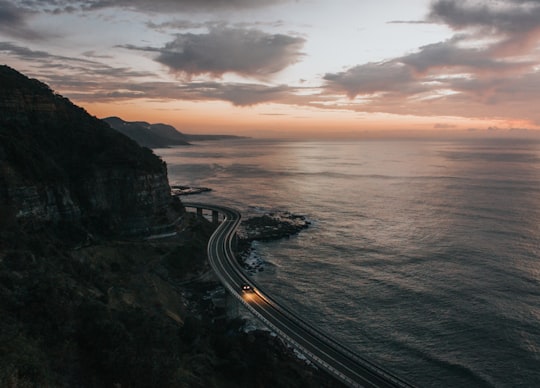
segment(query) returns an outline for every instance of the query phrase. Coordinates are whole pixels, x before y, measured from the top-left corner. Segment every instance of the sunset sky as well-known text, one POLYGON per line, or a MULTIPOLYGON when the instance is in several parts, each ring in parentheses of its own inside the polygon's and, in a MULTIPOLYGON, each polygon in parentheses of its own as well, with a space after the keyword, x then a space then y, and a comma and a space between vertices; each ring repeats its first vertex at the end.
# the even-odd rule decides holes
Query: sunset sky
POLYGON ((302 136, 343 137, 390 130, 406 134, 429 130, 451 132, 465 130, 469 133, 540 133, 540 0, 461 1, 429 0, 131 0, 0 0, 0 62, 47 83, 55 90, 98 117, 117 116, 130 121, 139 120, 168 123, 187 133, 226 133, 257 136, 302 136))

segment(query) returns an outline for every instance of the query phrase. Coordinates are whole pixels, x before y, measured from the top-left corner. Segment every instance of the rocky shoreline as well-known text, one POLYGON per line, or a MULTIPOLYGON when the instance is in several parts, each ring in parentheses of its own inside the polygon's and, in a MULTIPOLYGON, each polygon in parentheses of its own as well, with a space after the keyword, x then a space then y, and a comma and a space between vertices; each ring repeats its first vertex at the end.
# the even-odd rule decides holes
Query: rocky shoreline
POLYGON ((195 187, 179 185, 171 185, 171 194, 174 196, 183 196, 190 195, 199 194, 212 191, 212 189, 211 188, 203 187, 195 187))
POLYGON ((252 217, 246 220, 242 221, 239 232, 238 251, 237 259, 239 263, 248 273, 252 274, 264 271, 264 259, 257 253, 257 243, 261 241, 273 241, 291 237, 310 227, 312 223, 305 216, 295 214, 288 212, 271 212, 258 216, 252 217))
POLYGON ((288 212, 271 212, 258 216, 249 218, 241 223, 242 233, 242 239, 249 241, 271 241, 290 237, 309 227, 311 223, 305 216, 295 214, 288 212))

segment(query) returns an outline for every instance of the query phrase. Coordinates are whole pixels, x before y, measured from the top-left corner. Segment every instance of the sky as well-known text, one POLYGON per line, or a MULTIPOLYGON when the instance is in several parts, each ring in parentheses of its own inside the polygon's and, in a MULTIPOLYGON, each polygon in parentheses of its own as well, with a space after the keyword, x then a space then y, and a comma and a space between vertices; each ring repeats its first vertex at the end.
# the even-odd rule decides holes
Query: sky
POLYGON ((46 83, 56 92, 65 96, 97 117, 119 116, 125 120, 168 123, 185 133, 224 133, 266 137, 349 137, 396 133, 405 135, 439 133, 540 134, 540 0, 432 0, 87 0, 0 0, 0 62, 46 83))

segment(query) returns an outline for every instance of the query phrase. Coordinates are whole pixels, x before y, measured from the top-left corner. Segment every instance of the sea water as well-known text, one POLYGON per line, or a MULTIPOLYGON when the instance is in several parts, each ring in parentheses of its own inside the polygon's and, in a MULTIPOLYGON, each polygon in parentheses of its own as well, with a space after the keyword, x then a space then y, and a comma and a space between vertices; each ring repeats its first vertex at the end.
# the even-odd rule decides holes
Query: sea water
POLYGON ((168 164, 169 180, 174 184, 211 187, 213 192, 187 199, 236 207, 247 217, 267 211, 283 210, 304 215, 312 221, 312 227, 287 240, 258 244, 258 254, 266 261, 265 270, 251 276, 262 288, 315 325, 358 353, 418 386, 468 386, 529 387, 540 386, 540 143, 527 139, 490 139, 317 141, 261 140, 251 139, 204 142, 192 146, 155 150, 168 164))

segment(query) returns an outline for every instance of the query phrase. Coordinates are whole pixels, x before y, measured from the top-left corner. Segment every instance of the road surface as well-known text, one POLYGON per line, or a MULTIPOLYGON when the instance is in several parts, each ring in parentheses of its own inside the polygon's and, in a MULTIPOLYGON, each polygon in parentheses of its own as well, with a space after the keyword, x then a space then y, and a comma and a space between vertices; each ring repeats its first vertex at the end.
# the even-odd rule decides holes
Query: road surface
POLYGON ((287 308, 276 302, 248 277, 237 262, 232 246, 237 228, 240 224, 241 216, 239 212, 231 208, 220 206, 198 203, 184 203, 184 206, 201 208, 219 212, 225 217, 209 240, 207 251, 210 264, 223 285, 262 322, 319 366, 323 368, 347 385, 353 387, 413 387, 409 383, 367 360, 362 358, 330 337, 330 336, 307 323, 287 308), (247 284, 252 287, 252 291, 247 292, 242 291, 242 286, 247 284))

